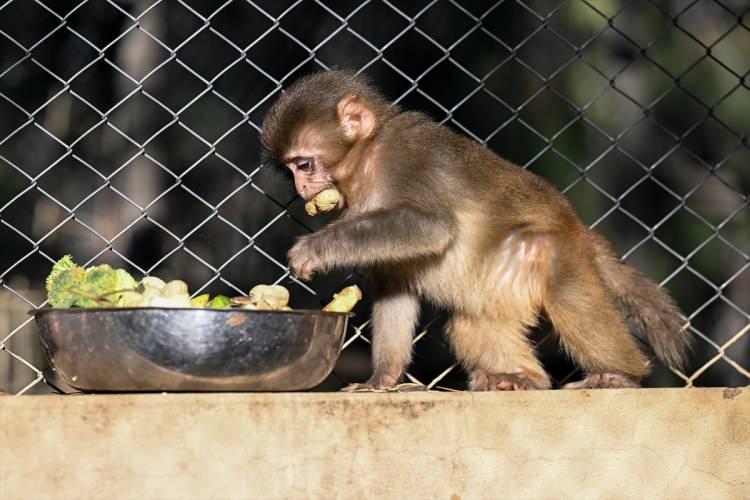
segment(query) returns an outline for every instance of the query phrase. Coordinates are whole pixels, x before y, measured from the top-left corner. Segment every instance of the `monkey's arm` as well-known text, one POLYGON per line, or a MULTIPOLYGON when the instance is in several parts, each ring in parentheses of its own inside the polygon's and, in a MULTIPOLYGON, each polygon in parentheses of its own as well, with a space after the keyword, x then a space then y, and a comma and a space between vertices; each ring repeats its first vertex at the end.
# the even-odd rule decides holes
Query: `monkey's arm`
MULTIPOLYGON (((372 310, 372 351, 373 373, 370 379, 363 384, 352 384, 343 390, 352 391, 359 389, 389 389, 397 385, 401 379, 411 358, 412 340, 420 309, 418 297, 405 291, 392 290, 385 293, 374 290, 375 299, 372 310)), ((376 281, 375 289, 379 288, 376 281)))
POLYGON ((335 222, 313 234, 300 238, 289 253, 289 263, 296 275, 303 279, 307 279, 316 271, 325 270, 340 266, 359 266, 402 261, 441 253, 449 246, 456 234, 456 224, 452 214, 436 211, 430 212, 407 205, 402 205, 394 208, 377 210, 335 222))

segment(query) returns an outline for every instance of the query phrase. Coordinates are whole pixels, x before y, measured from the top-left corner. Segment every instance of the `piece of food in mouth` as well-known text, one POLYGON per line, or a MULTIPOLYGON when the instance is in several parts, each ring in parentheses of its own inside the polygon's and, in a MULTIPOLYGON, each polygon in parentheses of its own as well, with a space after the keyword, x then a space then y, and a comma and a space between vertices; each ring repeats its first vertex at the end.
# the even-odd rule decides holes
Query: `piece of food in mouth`
POLYGON ((330 188, 322 191, 315 196, 305 204, 305 209, 308 215, 313 216, 319 213, 328 212, 336 208, 341 200, 341 194, 336 188, 330 188))
POLYGON ((338 293, 334 294, 334 299, 322 309, 324 311, 346 313, 350 312, 354 307, 362 298, 362 293, 360 289, 356 284, 343 289, 338 293))

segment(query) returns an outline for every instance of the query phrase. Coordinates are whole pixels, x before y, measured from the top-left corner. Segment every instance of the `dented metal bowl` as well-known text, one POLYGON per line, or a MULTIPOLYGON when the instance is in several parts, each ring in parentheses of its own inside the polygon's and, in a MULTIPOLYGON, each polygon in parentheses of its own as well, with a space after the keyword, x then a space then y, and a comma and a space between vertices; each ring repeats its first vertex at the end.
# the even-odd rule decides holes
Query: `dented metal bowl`
POLYGON ((283 391, 308 389, 320 383, 330 374, 341 350, 349 314, 318 311, 267 311, 157 308, 74 309, 41 309, 33 312, 43 348, 50 364, 65 383, 76 389, 89 392, 210 391, 283 391))

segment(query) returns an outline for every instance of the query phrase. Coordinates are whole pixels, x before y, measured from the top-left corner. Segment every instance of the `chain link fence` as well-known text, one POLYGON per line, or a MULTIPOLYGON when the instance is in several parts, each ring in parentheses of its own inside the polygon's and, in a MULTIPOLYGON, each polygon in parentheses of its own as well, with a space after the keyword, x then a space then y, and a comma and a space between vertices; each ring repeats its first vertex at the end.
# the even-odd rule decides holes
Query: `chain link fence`
MULTIPOLYGON (((148 274, 188 280, 194 293, 242 294, 259 282, 288 285, 294 307, 320 307, 338 288, 361 279, 357 274, 334 273, 304 284, 291 279, 284 255, 296 237, 326 223, 306 216, 289 183, 261 163, 258 135, 261 118, 285 86, 300 75, 337 66, 365 71, 396 103, 422 111, 553 182, 573 201, 584 221, 608 235, 625 259, 670 290, 689 319, 696 346, 685 374, 659 367, 646 385, 747 385, 750 380, 750 171, 749 2, 728 0, 622 1, 473 1, 299 0, 295 2, 166 0, 7 0, 0 3, 0 388, 17 394, 49 391, 29 309, 44 306, 43 279, 56 259, 70 252, 80 264, 107 263, 126 268, 138 277, 148 274)), ((441 334, 444 313, 428 310, 420 321, 409 379, 437 389, 463 389, 465 380, 441 334)), ((368 302, 359 305, 335 373, 318 389, 329 391, 369 376, 368 302)), ((577 375, 560 355, 554 338, 542 324, 533 338, 557 384, 577 375)))

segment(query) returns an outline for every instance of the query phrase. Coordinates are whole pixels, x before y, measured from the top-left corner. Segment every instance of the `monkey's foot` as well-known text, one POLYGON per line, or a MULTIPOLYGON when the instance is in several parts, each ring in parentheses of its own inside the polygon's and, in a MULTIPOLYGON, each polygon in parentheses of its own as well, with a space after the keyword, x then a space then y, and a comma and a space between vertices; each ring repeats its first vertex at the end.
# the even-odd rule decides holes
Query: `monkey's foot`
POLYGON ((417 385, 419 384, 399 384, 402 374, 402 370, 396 370, 381 373, 379 372, 374 373, 368 381, 363 383, 353 383, 343 388, 342 391, 347 392, 397 392, 401 386, 417 385))
POLYGON ((547 389, 550 385, 549 380, 545 378, 524 373, 514 373, 489 374, 480 370, 476 370, 471 373, 469 381, 469 390, 476 391, 511 391, 532 390, 547 389))
POLYGON ((428 391, 427 387, 421 384, 411 383, 403 383, 390 386, 382 386, 378 387, 368 382, 369 383, 353 383, 341 389, 344 392, 415 392, 428 391))
POLYGON ((620 374, 606 373, 590 373, 583 380, 576 382, 569 383, 564 385, 562 389, 589 389, 612 388, 636 388, 641 387, 639 383, 626 376, 620 374))

